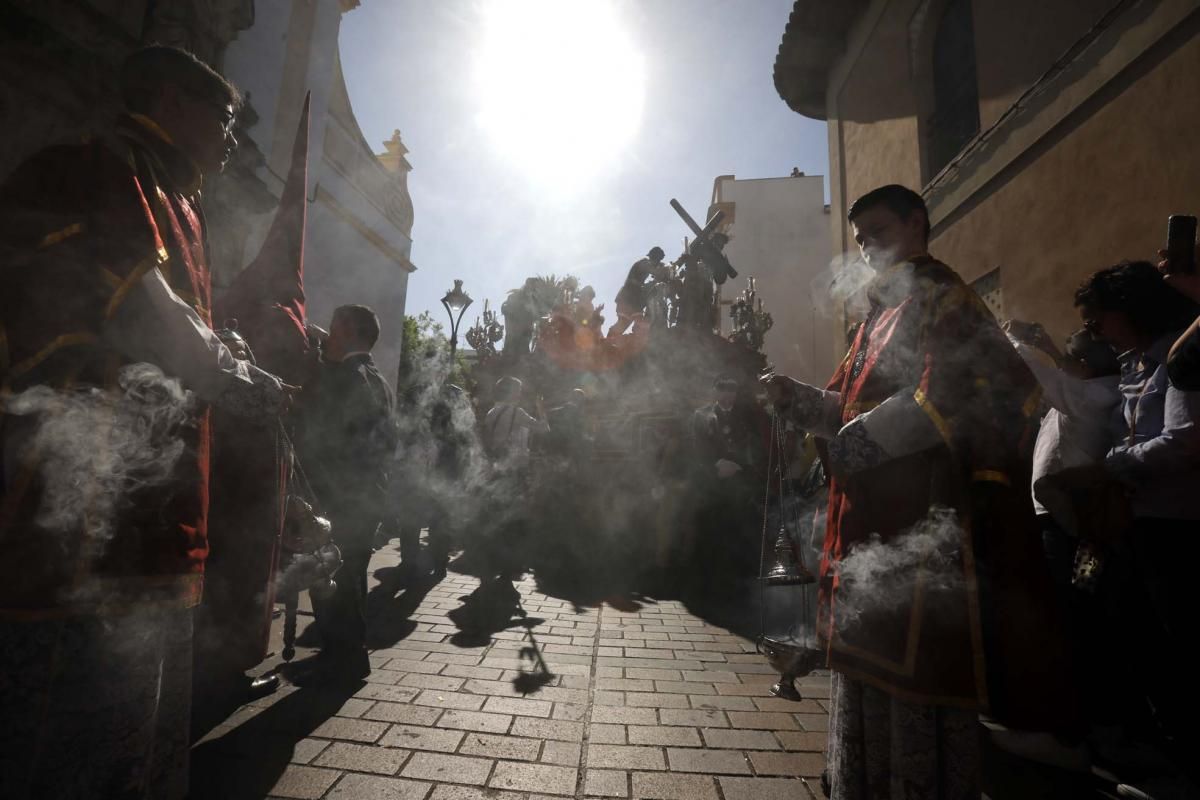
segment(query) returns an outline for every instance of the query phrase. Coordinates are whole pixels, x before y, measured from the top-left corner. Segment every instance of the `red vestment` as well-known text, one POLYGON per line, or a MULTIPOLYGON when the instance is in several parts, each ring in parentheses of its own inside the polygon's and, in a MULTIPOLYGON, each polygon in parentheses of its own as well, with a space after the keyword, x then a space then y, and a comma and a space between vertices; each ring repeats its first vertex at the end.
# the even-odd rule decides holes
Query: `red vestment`
POLYGON ((868 289, 872 310, 828 388, 840 392, 840 425, 844 425, 895 395, 908 393, 937 429, 941 443, 830 482, 827 531, 820 573, 819 625, 834 670, 885 690, 904 701, 983 710, 1016 727, 1053 728, 1073 723, 1074 705, 1068 680, 1064 640, 1058 629, 1029 493, 1030 455, 1037 424, 1038 385, 979 298, 946 266, 924 255, 880 274, 868 289), (857 547, 903 547, 901 537, 925 523, 933 506, 953 510, 951 546, 907 565, 905 574, 882 573, 879 586, 845 584, 839 568, 857 547), (869 597, 872 591, 888 593, 883 603, 869 597))
MULTIPOLYGON (((121 118, 112 136, 78 145, 53 147, 36 154, 13 173, 0 190, 0 386, 5 397, 39 384, 62 390, 95 387, 111 390, 123 358, 102 341, 104 326, 150 269, 160 269, 170 287, 209 324, 211 303, 203 219, 199 204, 200 173, 151 120, 135 115, 121 118)), ((94 613, 100 597, 114 605, 151 598, 161 607, 190 607, 199 602, 207 543, 209 425, 206 409, 182 433, 184 447, 170 480, 132 495, 113 521, 113 538, 98 548, 83 531, 51 534, 36 521, 44 486, 36 454, 25 453, 3 478, 6 489, 0 508, 0 615, 37 618, 64 612, 94 613), (102 588, 103 594, 80 594, 86 588, 102 588)), ((10 436, 23 422, 8 416, 0 435, 10 436)), ((80 446, 103 446, 102 436, 80 446)))
MULTIPOLYGON (((218 660, 234 672, 244 672, 262 661, 267 654, 275 593, 275 578, 279 562, 290 462, 279 429, 258 425, 217 409, 214 415, 214 436, 211 555, 206 578, 206 594, 196 630, 201 661, 218 660)), ((234 318, 258 365, 291 385, 305 384, 309 365, 303 278, 309 115, 306 100, 292 150, 292 163, 271 228, 257 257, 216 300, 219 324, 234 318)))

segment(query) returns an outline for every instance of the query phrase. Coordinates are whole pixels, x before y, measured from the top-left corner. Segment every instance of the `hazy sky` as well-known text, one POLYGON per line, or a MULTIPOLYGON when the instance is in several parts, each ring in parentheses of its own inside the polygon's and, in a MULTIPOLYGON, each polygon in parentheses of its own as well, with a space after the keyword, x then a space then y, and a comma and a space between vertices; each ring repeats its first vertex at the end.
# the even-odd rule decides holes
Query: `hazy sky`
POLYGON ((613 298, 631 264, 657 243, 674 259, 688 231, 667 203, 674 196, 702 222, 718 174, 750 178, 788 175, 794 166, 809 174, 827 173, 826 126, 790 111, 774 90, 771 67, 794 0, 368 0, 342 19, 341 51, 350 97, 363 132, 374 148, 400 128, 413 168, 409 182, 415 213, 407 314, 433 310, 436 320, 446 321, 439 299, 458 277, 475 300, 463 321, 464 332, 489 298, 495 307, 530 274, 573 274, 595 287, 610 325, 615 318, 613 298))

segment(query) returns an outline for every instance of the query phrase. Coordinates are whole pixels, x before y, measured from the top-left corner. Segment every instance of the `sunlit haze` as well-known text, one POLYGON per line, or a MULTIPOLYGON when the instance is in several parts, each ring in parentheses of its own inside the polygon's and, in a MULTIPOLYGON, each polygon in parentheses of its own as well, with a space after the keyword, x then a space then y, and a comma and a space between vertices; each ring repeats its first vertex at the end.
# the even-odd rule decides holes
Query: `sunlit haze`
POLYGON ((656 244, 674 259, 688 230, 667 203, 674 196, 696 217, 705 218, 715 177, 729 173, 748 178, 788 175, 794 166, 810 174, 826 173, 828 143, 825 125, 790 111, 774 90, 771 71, 793 0, 437 0, 366 0, 341 20, 341 56, 351 102, 368 144, 376 150, 399 128, 413 168, 408 180, 415 211, 407 314, 427 311, 444 324, 447 316, 438 301, 458 277, 475 300, 462 323, 471 326, 487 298, 496 307, 530 275, 571 274, 594 286, 609 323, 614 322, 613 299, 631 264, 656 244))
POLYGON ((547 188, 560 192, 578 189, 620 154, 640 126, 645 92, 645 61, 624 28, 614 5, 608 0, 527 0, 515 2, 493 2, 482 7, 480 40, 473 59, 479 106, 479 125, 500 159, 510 162, 547 188))

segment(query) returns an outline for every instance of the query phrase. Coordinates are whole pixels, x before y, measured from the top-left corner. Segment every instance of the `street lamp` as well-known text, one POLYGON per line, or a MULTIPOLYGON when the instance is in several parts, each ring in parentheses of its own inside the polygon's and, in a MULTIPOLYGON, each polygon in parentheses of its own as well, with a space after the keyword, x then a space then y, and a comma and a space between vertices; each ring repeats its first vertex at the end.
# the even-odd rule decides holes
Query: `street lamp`
POLYGON ((453 288, 440 300, 450 316, 451 324, 450 351, 452 362, 456 352, 458 329, 465 311, 473 302, 469 295, 462 290, 463 281, 455 278, 453 288))

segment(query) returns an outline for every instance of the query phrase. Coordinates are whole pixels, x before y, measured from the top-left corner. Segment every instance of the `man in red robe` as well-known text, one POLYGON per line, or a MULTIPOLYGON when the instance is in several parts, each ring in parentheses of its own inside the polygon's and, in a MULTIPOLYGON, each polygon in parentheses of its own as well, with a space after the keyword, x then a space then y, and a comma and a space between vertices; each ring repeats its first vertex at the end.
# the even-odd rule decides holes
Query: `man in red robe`
POLYGON ((191 680, 192 610, 200 600, 207 547, 209 403, 271 424, 286 402, 286 391, 276 378, 233 356, 211 330, 210 284, 200 192, 205 176, 219 172, 236 143, 230 132, 240 100, 237 91, 209 67, 181 49, 152 46, 132 53, 121 66, 120 85, 125 111, 110 134, 81 144, 51 147, 21 165, 0 188, 0 388, 3 397, 0 532, 0 703, 0 797, 183 797, 186 789, 191 680))
POLYGON ((865 261, 876 273, 866 290, 871 308, 846 357, 825 390, 778 377, 767 381, 779 407, 804 429, 824 438, 830 482, 827 526, 820 572, 818 630, 834 672, 829 753, 831 798, 979 797, 978 713, 985 712, 1016 728, 1062 730, 1075 723, 1063 642, 1053 622, 1052 598, 1027 489, 1039 388, 981 301, 949 267, 927 255, 928 213, 919 194, 895 185, 874 190, 854 203, 848 214, 865 261))
MULTIPOLYGON (((197 713, 197 731, 226 716, 229 702, 237 703, 276 690, 280 680, 274 671, 251 679, 245 673, 260 664, 267 655, 274 604, 292 456, 287 435, 278 427, 263 427, 243 417, 216 409, 213 418, 213 451, 210 554, 206 569, 205 595, 196 619, 197 704, 212 716, 197 713)), ((303 385, 316 365, 309 352, 306 325, 303 259, 306 206, 309 105, 306 97, 293 146, 291 163, 277 211, 258 255, 215 300, 218 320, 237 323, 236 333, 257 365, 295 386, 303 385)))

